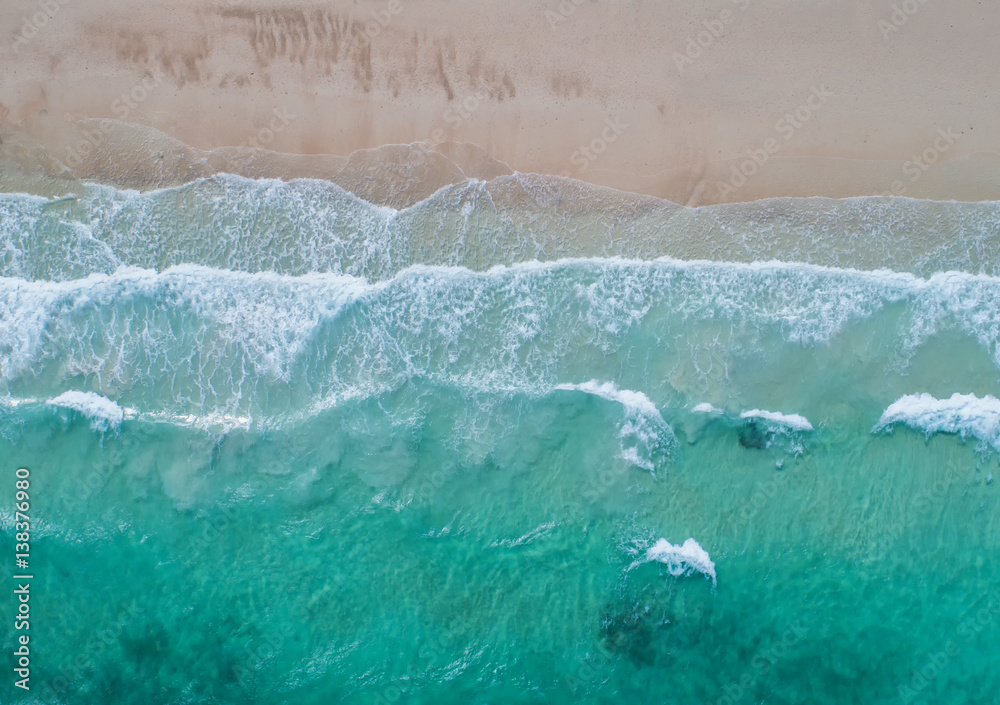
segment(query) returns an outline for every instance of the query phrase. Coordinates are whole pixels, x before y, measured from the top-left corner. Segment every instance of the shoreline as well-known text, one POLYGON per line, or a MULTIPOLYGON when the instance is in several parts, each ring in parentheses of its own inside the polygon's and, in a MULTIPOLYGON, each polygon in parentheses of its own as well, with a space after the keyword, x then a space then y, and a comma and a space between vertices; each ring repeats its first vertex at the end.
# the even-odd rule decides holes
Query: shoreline
POLYGON ((444 187, 516 173, 563 177, 637 198, 649 197, 691 207, 747 203, 779 198, 821 198, 842 199, 895 196, 930 201, 983 202, 1000 201, 1000 155, 973 154, 939 164, 922 172, 914 161, 868 160, 827 157, 774 156, 764 162, 772 168, 768 178, 752 179, 760 163, 752 159, 720 161, 718 179, 702 178, 701 189, 691 195, 686 173, 679 171, 675 189, 651 188, 651 184, 664 182, 664 175, 646 176, 615 173, 557 174, 516 170, 474 144, 447 142, 435 145, 420 142, 361 149, 347 155, 285 153, 247 146, 202 150, 186 145, 150 127, 103 118, 45 126, 48 143, 37 141, 29 131, 0 127, 0 192, 20 191, 57 197, 60 183, 88 182, 142 192, 179 185, 224 173, 256 179, 316 179, 333 183, 373 204, 406 207, 418 203, 444 187), (742 187, 738 177, 749 172, 742 187), (811 180, 801 178, 809 172, 811 180))
POLYGON ((999 273, 990 253, 997 251, 999 201, 933 201, 900 197, 806 198, 780 197, 752 202, 691 207, 560 177, 517 173, 445 186, 427 195, 404 190, 360 195, 328 179, 263 180, 226 173, 147 191, 120 190, 97 183, 49 179, 38 195, 0 195, 0 215, 7 224, 8 248, 3 256, 9 275, 32 279, 50 268, 61 251, 72 261, 82 252, 92 271, 109 274, 125 263, 160 272, 176 263, 253 272, 277 269, 290 274, 331 271, 381 280, 412 264, 454 266, 476 271, 523 262, 594 258, 651 261, 666 257, 681 262, 809 264, 839 270, 906 272, 921 277, 952 271, 996 277, 999 273), (23 253, 34 253, 41 258, 29 267, 23 253))

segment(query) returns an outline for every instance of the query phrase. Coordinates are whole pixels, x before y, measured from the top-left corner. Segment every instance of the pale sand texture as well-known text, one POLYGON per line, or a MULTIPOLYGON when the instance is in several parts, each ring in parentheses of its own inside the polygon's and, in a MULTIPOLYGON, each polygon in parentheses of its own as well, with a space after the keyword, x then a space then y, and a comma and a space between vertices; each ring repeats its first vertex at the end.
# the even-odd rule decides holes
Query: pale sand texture
POLYGON ((513 170, 558 174, 693 205, 777 196, 854 196, 898 192, 912 197, 968 200, 1000 199, 1000 94, 995 83, 1000 60, 1000 2, 907 0, 910 15, 894 11, 890 0, 692 0, 461 2, 418 0, 343 2, 236 0, 177 0, 139 5, 121 0, 28 0, 0 4, 0 188, 10 189, 39 172, 147 188, 223 171, 259 176, 328 178, 374 200, 397 204, 467 177, 487 178, 513 170), (445 141, 455 144, 358 153, 371 147, 445 141), (677 60, 701 34, 705 47, 681 68, 677 60), (731 180, 733 166, 742 163, 753 174, 744 184, 731 180), (935 164, 925 170, 907 162, 924 151, 935 164), (594 141, 602 153, 590 159, 577 150, 594 141), (749 151, 768 152, 760 167, 747 162, 749 151), (266 149, 220 149, 249 143, 266 149), (78 149, 85 132, 94 147, 78 149))

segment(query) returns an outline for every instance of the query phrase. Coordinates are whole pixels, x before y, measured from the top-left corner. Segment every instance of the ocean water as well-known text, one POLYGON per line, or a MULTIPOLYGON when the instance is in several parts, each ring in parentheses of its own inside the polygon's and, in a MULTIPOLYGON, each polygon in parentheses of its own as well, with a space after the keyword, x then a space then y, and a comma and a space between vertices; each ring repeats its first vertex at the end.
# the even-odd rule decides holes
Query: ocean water
MULTIPOLYGON (((4 683, 2 702, 55 703, 729 703, 994 703, 1000 688, 1000 517, 1000 203, 934 203, 901 199, 791 200, 693 210, 653 200, 618 202, 614 193, 561 180, 519 175, 447 188, 405 211, 375 206, 329 184, 218 177, 141 195, 90 184, 69 200, 0 194, 0 566, 14 576, 14 469, 31 468, 32 688, 27 694, 4 683)), ((14 644, 13 594, 5 590, 0 644, 14 644)))

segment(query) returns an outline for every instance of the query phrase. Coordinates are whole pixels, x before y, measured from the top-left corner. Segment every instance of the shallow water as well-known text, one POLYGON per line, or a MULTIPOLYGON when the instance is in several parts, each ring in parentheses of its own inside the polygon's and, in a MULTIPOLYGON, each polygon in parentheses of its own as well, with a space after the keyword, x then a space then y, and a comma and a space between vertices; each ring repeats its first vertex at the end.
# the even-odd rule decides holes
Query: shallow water
MULTIPOLYGON (((328 185, 217 178, 147 195, 90 186, 86 198, 54 204, 26 196, 0 196, 0 453, 9 467, 0 489, 4 571, 13 576, 13 468, 32 468, 33 695, 38 701, 72 703, 711 702, 990 702, 1000 683, 994 667, 1000 626, 997 499, 1000 441, 1000 292, 997 206, 879 199, 785 201, 710 209, 588 207, 566 192, 520 175, 522 196, 501 202, 497 181, 446 192, 406 211, 376 208, 328 185)), ((12 623, 4 619, 2 643, 14 643, 12 623)))

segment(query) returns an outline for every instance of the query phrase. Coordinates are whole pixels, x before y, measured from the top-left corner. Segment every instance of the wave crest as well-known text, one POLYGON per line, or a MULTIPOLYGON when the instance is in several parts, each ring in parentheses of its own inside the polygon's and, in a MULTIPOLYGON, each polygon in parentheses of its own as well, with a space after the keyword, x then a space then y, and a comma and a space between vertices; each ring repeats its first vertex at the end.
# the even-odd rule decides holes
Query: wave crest
POLYGON ((928 436, 937 433, 957 434, 964 438, 970 435, 1000 452, 1000 399, 988 395, 981 398, 971 394, 953 394, 949 399, 938 399, 927 393, 903 396, 887 408, 872 432, 883 432, 896 424, 903 424, 914 429, 924 431, 928 436))

